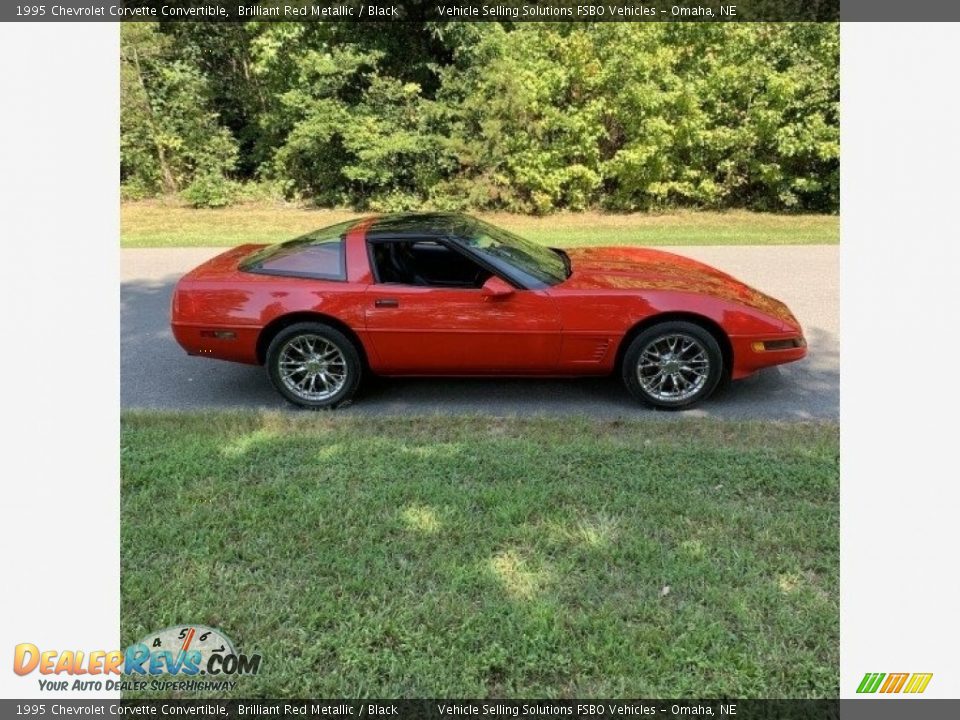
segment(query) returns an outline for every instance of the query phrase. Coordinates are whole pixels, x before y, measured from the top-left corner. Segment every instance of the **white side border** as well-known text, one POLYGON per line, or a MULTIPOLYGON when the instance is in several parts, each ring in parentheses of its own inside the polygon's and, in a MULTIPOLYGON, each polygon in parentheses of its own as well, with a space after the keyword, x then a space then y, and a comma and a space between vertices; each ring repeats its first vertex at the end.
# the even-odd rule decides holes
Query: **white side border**
POLYGON ((960 559, 960 475, 956 460, 960 444, 960 376, 956 366, 960 356, 960 181, 960 99, 956 70, 960 65, 960 25, 928 23, 844 23, 841 32, 842 51, 841 450, 841 697, 853 697, 864 672, 931 672, 935 674, 923 697, 960 698, 960 559))
POLYGON ((0 697, 110 697, 117 693, 45 693, 38 688, 39 673, 21 677, 12 671, 15 644, 29 642, 43 649, 119 649, 119 252, 118 176, 119 158, 119 26, 113 23, 0 23, 0 233, 3 268, 0 291, 3 312, 2 397, 3 427, 0 515, 4 587, 0 628, 0 697))

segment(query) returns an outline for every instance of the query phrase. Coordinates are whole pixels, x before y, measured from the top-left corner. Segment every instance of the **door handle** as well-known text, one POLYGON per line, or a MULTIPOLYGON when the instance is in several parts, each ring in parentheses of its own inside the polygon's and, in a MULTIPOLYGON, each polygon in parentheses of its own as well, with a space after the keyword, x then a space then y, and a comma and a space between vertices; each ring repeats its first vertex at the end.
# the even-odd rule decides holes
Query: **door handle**
POLYGON ((379 298, 375 300, 375 307, 380 308, 395 308, 399 307, 399 301, 394 298, 379 298))

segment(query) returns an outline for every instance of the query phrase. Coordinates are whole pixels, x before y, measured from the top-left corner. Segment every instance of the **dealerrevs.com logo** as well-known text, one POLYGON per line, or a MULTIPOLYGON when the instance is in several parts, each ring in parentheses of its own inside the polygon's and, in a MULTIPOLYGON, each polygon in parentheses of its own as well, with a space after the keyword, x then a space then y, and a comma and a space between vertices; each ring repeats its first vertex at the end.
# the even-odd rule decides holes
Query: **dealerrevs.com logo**
POLYGON ((231 690, 236 684, 235 677, 258 674, 262 655, 241 653, 223 632, 200 624, 169 627, 150 634, 123 650, 95 650, 87 652, 80 650, 42 650, 32 643, 17 644, 14 654, 14 673, 24 676, 35 672, 44 677, 38 679, 40 689, 52 691, 116 690, 127 691, 158 690, 231 690))
POLYGON ((933 677, 933 673, 866 673, 857 689, 856 693, 867 694, 879 693, 884 694, 896 694, 900 693, 913 694, 923 693, 933 677))

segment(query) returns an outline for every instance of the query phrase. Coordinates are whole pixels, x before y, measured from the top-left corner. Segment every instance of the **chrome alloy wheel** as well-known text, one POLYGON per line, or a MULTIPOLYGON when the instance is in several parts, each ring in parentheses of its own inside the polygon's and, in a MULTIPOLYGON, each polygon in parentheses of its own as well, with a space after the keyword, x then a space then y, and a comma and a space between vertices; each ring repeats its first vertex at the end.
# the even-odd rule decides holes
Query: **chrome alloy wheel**
POLYGON ((292 338, 281 348, 279 358, 279 375, 284 386, 302 400, 317 401, 327 400, 337 394, 345 385, 347 378, 347 364, 343 353, 339 347, 327 338, 314 334, 301 334, 292 338))
POLYGON ((655 338, 642 349, 636 368, 637 377, 642 389, 651 397, 662 402, 682 402, 696 395, 707 383, 710 372, 710 360, 706 349, 700 341, 689 335, 682 333, 673 333, 655 338))

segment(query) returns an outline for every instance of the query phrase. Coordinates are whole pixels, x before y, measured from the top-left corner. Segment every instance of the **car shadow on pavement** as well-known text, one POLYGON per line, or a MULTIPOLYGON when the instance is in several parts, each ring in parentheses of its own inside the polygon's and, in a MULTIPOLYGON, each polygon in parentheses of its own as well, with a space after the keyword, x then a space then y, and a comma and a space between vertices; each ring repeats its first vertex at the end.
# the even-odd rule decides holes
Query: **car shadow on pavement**
MULTIPOLYGON (((500 415, 583 415, 599 417, 710 417, 732 419, 796 420, 837 420, 839 411, 839 345, 837 336, 817 327, 807 327, 810 355, 798 363, 772 368, 719 389, 708 401, 691 410, 676 412, 651 410, 628 397, 618 378, 544 379, 373 379, 364 383, 353 404, 342 411, 359 414, 437 414, 470 413, 500 415)), ((160 281, 133 281, 121 283, 121 407, 127 408, 188 409, 221 408, 292 409, 273 389, 263 368, 187 356, 174 340, 169 325, 171 294, 178 275, 171 275, 160 281)))

